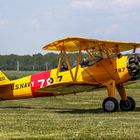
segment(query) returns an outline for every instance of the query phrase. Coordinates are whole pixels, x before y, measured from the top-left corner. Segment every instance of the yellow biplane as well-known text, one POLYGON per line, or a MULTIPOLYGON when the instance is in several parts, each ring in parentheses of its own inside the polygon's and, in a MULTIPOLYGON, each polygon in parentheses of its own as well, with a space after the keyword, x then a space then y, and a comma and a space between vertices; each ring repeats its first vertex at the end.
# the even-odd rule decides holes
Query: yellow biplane
POLYGON ((0 100, 16 99, 33 97, 48 96, 53 96, 69 94, 74 94, 80 92, 88 91, 92 91, 99 88, 106 88, 108 92, 108 96, 103 102, 103 107, 104 111, 109 112, 114 112, 118 110, 119 106, 122 111, 131 111, 135 109, 135 102, 132 97, 128 97, 125 91, 124 84, 129 81, 133 81, 140 78, 140 59, 136 53, 136 49, 140 47, 140 42, 122 42, 106 40, 101 40, 91 39, 76 37, 69 37, 51 43, 43 47, 43 50, 55 51, 60 52, 59 57, 58 64, 58 68, 54 69, 36 74, 35 74, 11 81, 1 72, 0 75, 0 100), (75 66, 71 66, 69 58, 67 53, 77 53, 77 58, 75 66), (117 89, 121 97, 120 104, 118 102, 115 98, 115 90, 117 89), (122 55, 121 52, 123 51, 127 51, 132 49, 132 53, 130 56, 122 55), (87 57, 82 60, 82 53, 87 54, 87 57), (66 63, 62 66, 62 60, 64 56, 66 63))

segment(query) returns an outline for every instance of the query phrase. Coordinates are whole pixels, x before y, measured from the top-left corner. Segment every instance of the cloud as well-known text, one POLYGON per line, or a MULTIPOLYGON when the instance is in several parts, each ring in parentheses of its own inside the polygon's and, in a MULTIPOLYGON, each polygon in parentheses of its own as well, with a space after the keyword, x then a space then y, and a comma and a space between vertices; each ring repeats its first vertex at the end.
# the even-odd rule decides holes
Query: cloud
POLYGON ((136 6, 136 5, 140 4, 140 1, 138 0, 122 0, 124 1, 120 0, 116 0, 111 3, 116 4, 121 7, 124 7, 124 9, 130 7, 136 6))
POLYGON ((39 19, 35 18, 34 17, 31 21, 32 28, 35 30, 38 30, 40 27, 40 23, 39 19))
POLYGON ((72 3, 73 7, 76 8, 83 8, 87 9, 85 8, 96 9, 104 10, 108 9, 109 10, 110 8, 110 11, 114 11, 114 9, 117 9, 127 11, 129 9, 131 9, 135 7, 136 6, 140 5, 140 0, 73 0, 72 3))
MULTIPOLYGON (((28 47, 28 53, 33 53, 33 50, 35 50, 47 42, 50 42, 56 39, 67 36, 72 35, 100 38, 102 39, 127 40, 137 40, 140 38, 139 34, 140 32, 139 25, 140 21, 139 17, 140 9, 140 0, 60 0, 58 3, 56 0, 50 1, 40 0, 42 1, 36 1, 30 0, 27 5, 24 0, 20 1, 16 0, 8 3, 4 1, 0 5, 0 36, 3 37, 2 41, 0 42, 0 46, 4 46, 5 52, 7 51, 6 47, 11 46, 11 42, 13 43, 12 45, 15 51, 19 52, 19 43, 21 48, 28 47), (3 7, 7 7, 7 9, 3 9, 3 7), (7 42, 7 39, 12 41, 7 42)), ((22 53, 26 53, 27 51, 25 48, 22 53)))
POLYGON ((101 28, 96 31, 96 34, 100 35, 98 36, 104 35, 105 36, 109 36, 113 34, 115 34, 119 32, 121 28, 118 24, 114 24, 110 25, 106 27, 101 28))
POLYGON ((0 19, 0 30, 4 29, 8 26, 9 22, 8 19, 0 19))
POLYGON ((134 26, 135 26, 136 22, 139 22, 139 17, 138 19, 139 14, 140 0, 102 0, 72 0, 72 4, 73 8, 77 9, 77 12, 84 13, 82 14, 83 20, 87 20, 87 18, 90 19, 91 22, 89 23, 95 23, 99 25, 96 27, 102 29, 102 26, 108 26, 110 29, 110 27, 116 30, 116 25, 116 23, 118 27, 117 28, 119 28, 119 25, 123 30, 122 26, 123 27, 127 24, 134 26), (111 25, 113 26, 110 26, 111 25))
POLYGON ((87 8, 92 8, 98 6, 98 1, 94 0, 95 1, 91 0, 73 0, 72 3, 73 7, 76 8, 84 7, 87 8))

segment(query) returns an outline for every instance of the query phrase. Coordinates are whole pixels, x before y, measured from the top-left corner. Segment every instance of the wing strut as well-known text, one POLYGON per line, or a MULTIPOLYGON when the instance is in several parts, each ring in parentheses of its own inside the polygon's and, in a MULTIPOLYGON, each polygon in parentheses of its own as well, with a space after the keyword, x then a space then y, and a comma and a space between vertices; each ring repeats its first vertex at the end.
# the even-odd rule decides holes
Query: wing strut
POLYGON ((68 64, 68 69, 69 69, 72 80, 74 81, 74 77, 72 72, 70 64, 69 59, 66 53, 66 50, 64 48, 63 52, 64 50, 64 55, 66 60, 67 66, 68 64))
POLYGON ((101 57, 103 58, 103 55, 101 46, 97 43, 97 44, 99 48, 100 49, 98 49, 101 57))
POLYGON ((91 60, 95 63, 96 63, 96 61, 88 50, 86 50, 87 53, 91 60))
POLYGON ((78 54, 78 56, 76 65, 75 78, 74 76, 74 80, 75 82, 77 78, 78 68, 79 70, 79 65, 81 57, 81 47, 78 54))
POLYGON ((136 51, 136 47, 137 48, 135 44, 132 52, 133 53, 137 52, 136 51))
POLYGON ((114 50, 116 55, 120 54, 120 51, 119 46, 120 45, 116 44, 115 49, 116 50, 114 50))
POLYGON ((64 47, 62 48, 61 48, 59 56, 58 65, 57 74, 56 72, 57 82, 58 80, 58 76, 60 71, 61 63, 63 55, 62 55, 64 52, 64 55, 66 62, 67 65, 72 79, 72 81, 76 81, 79 68, 79 65, 81 57, 81 47, 79 47, 79 51, 77 59, 76 68, 75 72, 73 75, 72 69, 70 65, 69 59, 66 53, 65 47, 64 47))
POLYGON ((60 52, 58 64, 57 75, 57 82, 58 80, 58 76, 60 69, 62 58, 62 49, 60 52))

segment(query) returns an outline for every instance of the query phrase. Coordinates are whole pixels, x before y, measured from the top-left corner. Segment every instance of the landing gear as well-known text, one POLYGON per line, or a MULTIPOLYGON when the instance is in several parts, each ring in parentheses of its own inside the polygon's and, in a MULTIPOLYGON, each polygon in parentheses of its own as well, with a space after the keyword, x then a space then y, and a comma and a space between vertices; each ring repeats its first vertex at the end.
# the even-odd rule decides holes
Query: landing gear
MULTIPOLYGON (((103 105, 103 110, 106 112, 114 112, 118 110, 119 106, 118 101, 113 97, 110 97, 106 98, 103 102, 102 107, 103 105)), ((127 100, 123 100, 121 99, 120 103, 120 107, 121 111, 133 111, 135 108, 135 101, 131 96, 130 98, 128 95, 127 100)))
POLYGON ((102 104, 103 107, 103 110, 106 112, 113 112, 117 111, 119 106, 118 102, 115 98, 111 97, 106 98, 103 102, 103 106, 102 104))
POLYGON ((135 108, 135 102, 133 98, 129 97, 127 97, 127 100, 121 100, 120 103, 120 109, 123 111, 133 111, 135 108))
POLYGON ((102 106, 104 111, 107 112, 113 112, 117 111, 119 106, 118 101, 114 98, 115 94, 115 81, 113 80, 111 80, 107 82, 106 85, 108 91, 108 95, 109 97, 104 100, 102 106))
POLYGON ((103 110, 106 112, 114 112, 118 110, 119 106, 118 101, 114 98, 115 96, 115 86, 116 86, 117 89, 119 93, 121 98, 120 105, 120 109, 123 111, 133 111, 135 108, 135 102, 133 98, 131 97, 127 97, 124 86, 122 85, 124 84, 120 84, 116 85, 115 84, 115 82, 113 81, 109 81, 107 85, 108 95, 109 97, 104 100, 102 106, 103 106, 103 110))
POLYGON ((115 87, 117 88, 119 93, 121 97, 120 105, 120 109, 123 111, 133 111, 135 108, 135 102, 133 98, 128 96, 129 97, 127 97, 125 89, 123 85, 124 84, 120 84, 115 87))

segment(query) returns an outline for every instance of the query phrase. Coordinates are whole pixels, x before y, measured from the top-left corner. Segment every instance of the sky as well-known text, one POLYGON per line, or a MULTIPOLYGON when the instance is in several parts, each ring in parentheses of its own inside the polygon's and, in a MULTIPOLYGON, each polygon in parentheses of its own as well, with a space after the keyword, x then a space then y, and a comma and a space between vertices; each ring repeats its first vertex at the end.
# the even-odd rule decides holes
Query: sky
POLYGON ((89 38, 100 39, 114 40, 123 41, 140 42, 140 0, 0 0, 0 55, 11 54, 16 54, 21 55, 41 53, 43 54, 47 52, 42 50, 42 48, 45 45, 59 39, 70 36, 77 36, 89 38))

